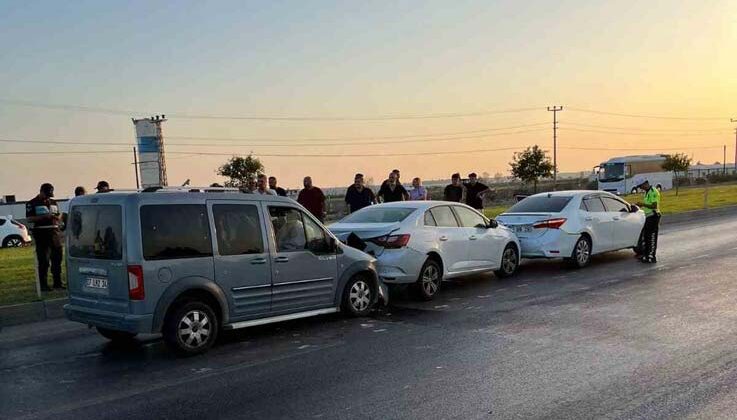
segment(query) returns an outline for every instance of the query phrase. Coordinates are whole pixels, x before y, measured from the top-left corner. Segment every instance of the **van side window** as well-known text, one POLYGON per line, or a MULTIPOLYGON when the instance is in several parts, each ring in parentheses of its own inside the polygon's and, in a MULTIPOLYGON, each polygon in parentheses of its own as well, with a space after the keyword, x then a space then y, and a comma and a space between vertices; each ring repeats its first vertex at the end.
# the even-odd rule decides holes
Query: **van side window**
POLYGON ((305 235, 305 230, 303 221, 301 211, 297 209, 289 207, 269 207, 269 213, 274 231, 276 244, 278 252, 288 252, 305 250, 307 242, 305 235))
POLYGON ((326 232, 316 223, 306 215, 302 214, 306 233, 307 249, 316 254, 329 254, 333 253, 326 232))
POLYGON ((218 247, 219 255, 234 255, 257 254, 264 253, 261 225, 258 210, 255 205, 233 204, 216 204, 212 207, 218 247))
POLYGON ((140 208, 141 229, 144 259, 149 260, 191 258, 212 256, 212 247, 206 205, 177 204, 175 205, 145 205, 140 208))

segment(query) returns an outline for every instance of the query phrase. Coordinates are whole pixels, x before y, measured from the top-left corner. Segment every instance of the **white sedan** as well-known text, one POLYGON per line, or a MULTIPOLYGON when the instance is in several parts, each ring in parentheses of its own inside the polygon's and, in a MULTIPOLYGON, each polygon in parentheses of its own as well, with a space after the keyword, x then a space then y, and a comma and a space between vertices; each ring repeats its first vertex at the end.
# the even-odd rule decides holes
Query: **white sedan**
POLYGON ((0 246, 5 247, 19 247, 29 243, 32 241, 31 237, 26 226, 14 220, 10 217, 0 216, 0 246))
POLYGON ((375 256, 379 274, 385 284, 413 284, 419 297, 425 300, 431 300, 440 288, 442 280, 480 272, 494 272, 501 277, 513 276, 518 267, 520 245, 515 235, 508 229, 489 219, 470 207, 462 204, 437 201, 405 201, 373 205, 360 210, 329 226, 330 230, 342 241, 375 256))
POLYGON ((516 233, 521 243, 523 258, 564 258, 576 267, 583 267, 589 264, 592 255, 618 250, 636 247, 645 221, 644 213, 638 208, 607 192, 585 190, 587 191, 564 191, 537 194, 523 199, 507 211, 496 218, 500 223, 506 225, 516 233))

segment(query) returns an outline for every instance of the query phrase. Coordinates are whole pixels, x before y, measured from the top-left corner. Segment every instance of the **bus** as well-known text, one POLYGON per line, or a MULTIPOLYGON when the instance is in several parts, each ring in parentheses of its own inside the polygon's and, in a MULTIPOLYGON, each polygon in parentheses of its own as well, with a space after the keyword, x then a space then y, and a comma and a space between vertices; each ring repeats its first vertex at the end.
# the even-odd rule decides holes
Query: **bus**
POLYGON ((673 172, 663 170, 662 166, 666 159, 666 155, 635 155, 633 156, 614 157, 594 168, 594 170, 597 175, 598 190, 605 191, 620 195, 637 192, 637 188, 633 184, 633 178, 637 175, 642 175, 646 177, 651 184, 660 190, 667 190, 673 188, 673 172))

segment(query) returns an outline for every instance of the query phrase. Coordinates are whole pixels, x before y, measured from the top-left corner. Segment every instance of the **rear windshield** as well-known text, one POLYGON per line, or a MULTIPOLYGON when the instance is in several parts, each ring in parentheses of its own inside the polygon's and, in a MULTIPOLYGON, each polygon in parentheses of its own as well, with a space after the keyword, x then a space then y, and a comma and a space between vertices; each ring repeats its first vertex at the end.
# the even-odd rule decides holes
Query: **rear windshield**
POLYGON ((69 227, 66 232, 69 236, 69 253, 70 257, 110 260, 122 260, 122 215, 121 207, 117 205, 82 205, 73 207, 68 217, 69 227))
POLYGON ((553 196, 544 195, 540 196, 534 196, 525 198, 509 209, 506 213, 556 213, 562 211, 571 200, 572 196, 553 196))
POLYGON ((141 207, 140 214, 144 259, 149 260, 191 258, 212 256, 212 247, 206 205, 178 205, 147 205, 141 207))
POLYGON ((368 207, 350 215, 340 221, 342 223, 391 223, 400 222, 404 220, 417 209, 411 208, 383 207, 368 207))

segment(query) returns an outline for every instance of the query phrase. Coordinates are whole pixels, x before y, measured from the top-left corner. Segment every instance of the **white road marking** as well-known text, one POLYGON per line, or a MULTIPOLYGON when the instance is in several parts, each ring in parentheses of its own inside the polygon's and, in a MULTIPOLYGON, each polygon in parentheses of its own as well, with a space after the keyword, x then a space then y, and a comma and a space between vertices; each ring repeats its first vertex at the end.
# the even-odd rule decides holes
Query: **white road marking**
POLYGON ((450 306, 448 305, 438 305, 440 306, 435 306, 434 309, 440 309, 447 308, 450 306))
POLYGON ((705 258, 710 256, 710 254, 704 254, 700 255, 693 258, 701 259, 699 258, 705 258))
POLYGON ((522 284, 520 285, 515 286, 518 288, 525 287, 529 286, 527 285, 529 284, 522 284))
POLYGON ((378 329, 373 331, 374 333, 378 333, 387 331, 387 329, 378 329))

